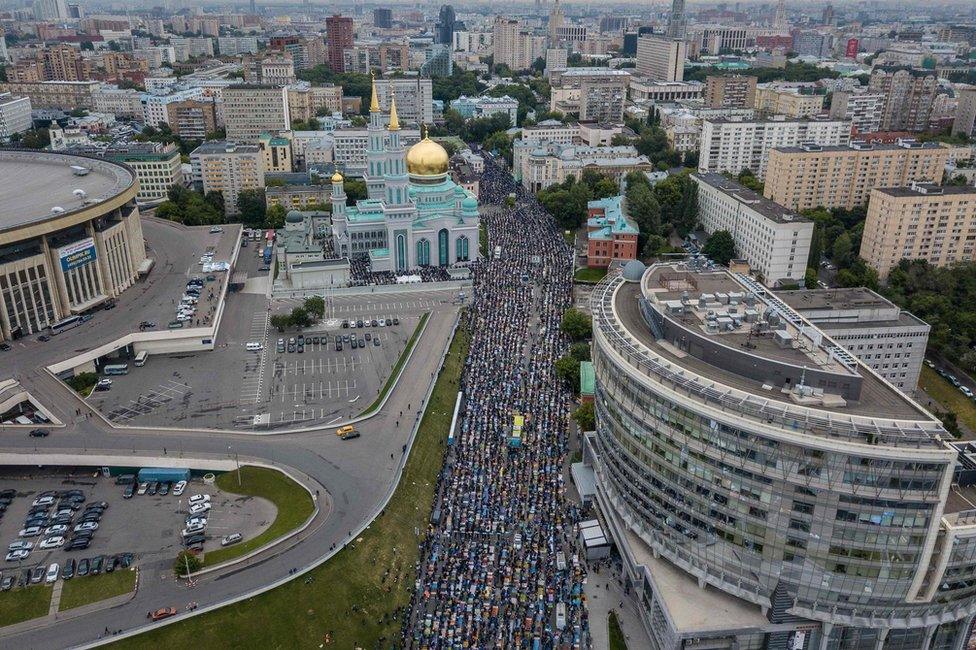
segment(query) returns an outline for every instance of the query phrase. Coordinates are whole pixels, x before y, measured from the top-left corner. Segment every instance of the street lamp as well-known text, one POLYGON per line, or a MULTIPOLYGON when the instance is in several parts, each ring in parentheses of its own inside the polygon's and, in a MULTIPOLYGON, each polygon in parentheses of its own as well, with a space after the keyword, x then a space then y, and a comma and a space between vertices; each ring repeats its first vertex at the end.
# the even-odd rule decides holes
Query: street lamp
MULTIPOLYGON (((243 485, 242 484, 241 471, 238 452, 235 449, 234 454, 235 460, 239 486, 243 485)), ((228 444, 228 452, 230 455, 232 446, 228 444)))

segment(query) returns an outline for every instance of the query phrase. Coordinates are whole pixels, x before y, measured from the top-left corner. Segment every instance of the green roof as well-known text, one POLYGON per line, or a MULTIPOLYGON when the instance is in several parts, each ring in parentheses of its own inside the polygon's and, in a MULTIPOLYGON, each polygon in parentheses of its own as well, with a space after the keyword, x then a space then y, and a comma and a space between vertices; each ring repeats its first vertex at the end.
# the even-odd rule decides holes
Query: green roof
POLYGON ((595 385, 595 376, 592 362, 584 361, 580 363, 580 391, 581 395, 588 396, 594 395, 595 385))

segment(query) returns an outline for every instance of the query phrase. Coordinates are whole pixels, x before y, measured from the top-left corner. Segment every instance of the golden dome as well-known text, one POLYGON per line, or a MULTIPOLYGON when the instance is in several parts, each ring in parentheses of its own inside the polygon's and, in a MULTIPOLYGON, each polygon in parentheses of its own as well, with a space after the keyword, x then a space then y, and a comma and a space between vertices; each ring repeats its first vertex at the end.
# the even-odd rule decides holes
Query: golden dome
POLYGON ((337 171, 336 171, 332 177, 332 179, 331 179, 333 183, 338 183, 343 181, 343 178, 341 174, 337 171))
POLYGON ((413 175, 424 176, 431 176, 445 174, 448 170, 449 157, 445 149, 440 145, 428 138, 424 138, 408 150, 406 158, 408 173, 413 175))

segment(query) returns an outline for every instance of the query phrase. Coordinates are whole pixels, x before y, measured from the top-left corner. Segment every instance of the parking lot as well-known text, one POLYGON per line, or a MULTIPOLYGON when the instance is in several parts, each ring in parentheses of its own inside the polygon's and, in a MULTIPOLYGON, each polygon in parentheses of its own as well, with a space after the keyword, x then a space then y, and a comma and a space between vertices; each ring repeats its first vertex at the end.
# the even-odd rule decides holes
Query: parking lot
MULTIPOLYGON (((58 563, 63 568, 71 558, 77 563, 101 556, 106 567, 109 558, 121 554, 131 554, 133 565, 162 560, 171 561, 182 548, 182 539, 190 497, 197 494, 209 494, 211 507, 207 514, 205 551, 220 547, 221 537, 240 532, 245 540, 254 537, 270 526, 276 515, 275 506, 263 499, 226 493, 199 480, 191 480, 182 495, 138 495, 123 499, 124 486, 116 485, 115 479, 96 476, 91 472, 51 471, 39 470, 28 476, 9 474, 0 476, 0 489, 12 489, 17 492, 0 520, 0 538, 6 554, 11 543, 28 541, 33 546, 25 559, 4 561, 1 575, 15 577, 15 584, 21 583, 23 570, 58 563), (39 548, 45 539, 54 536, 45 533, 43 525, 39 535, 20 537, 20 533, 34 501, 44 492, 77 490, 84 494, 84 501, 76 511, 62 536, 66 539, 63 546, 49 549, 39 548), (68 547, 87 504, 100 501, 108 504, 94 530, 88 548, 71 551, 68 547)), ((53 517, 62 500, 57 498, 47 511, 53 517)))

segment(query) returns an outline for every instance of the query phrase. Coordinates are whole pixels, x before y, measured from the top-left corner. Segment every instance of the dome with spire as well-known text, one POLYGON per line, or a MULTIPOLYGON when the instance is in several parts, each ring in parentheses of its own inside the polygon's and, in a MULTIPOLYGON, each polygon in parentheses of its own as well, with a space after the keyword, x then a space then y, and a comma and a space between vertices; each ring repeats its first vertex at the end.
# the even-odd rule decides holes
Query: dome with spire
POLYGON ((443 146, 426 137, 410 148, 407 153, 406 158, 408 173, 414 176, 435 176, 447 173, 449 164, 449 156, 443 146))
POLYGON ((343 177, 339 171, 337 170, 333 175, 331 179, 333 183, 338 183, 343 182, 343 177))

